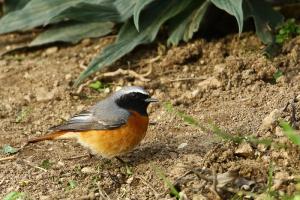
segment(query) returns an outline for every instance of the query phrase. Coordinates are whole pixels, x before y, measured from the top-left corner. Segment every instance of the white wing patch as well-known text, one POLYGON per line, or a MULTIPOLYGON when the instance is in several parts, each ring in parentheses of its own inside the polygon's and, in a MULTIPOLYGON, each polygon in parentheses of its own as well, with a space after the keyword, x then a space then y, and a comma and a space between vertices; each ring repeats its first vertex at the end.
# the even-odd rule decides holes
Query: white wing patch
POLYGON ((101 120, 98 121, 96 122, 100 124, 104 126, 110 125, 109 124, 103 121, 99 121, 101 120))
POLYGON ((90 120, 92 117, 92 113, 86 113, 82 114, 76 115, 69 120, 71 121, 90 121, 90 120))

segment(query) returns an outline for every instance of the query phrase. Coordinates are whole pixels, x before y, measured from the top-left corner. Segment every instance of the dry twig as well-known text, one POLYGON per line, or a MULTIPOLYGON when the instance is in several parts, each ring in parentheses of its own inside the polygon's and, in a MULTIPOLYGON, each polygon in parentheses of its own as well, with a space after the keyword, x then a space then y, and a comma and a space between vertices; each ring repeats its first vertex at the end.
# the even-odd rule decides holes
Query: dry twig
POLYGON ((143 74, 139 74, 136 72, 132 70, 127 70, 119 69, 113 72, 110 72, 104 73, 99 76, 95 77, 91 80, 87 81, 87 82, 80 85, 77 90, 76 93, 77 94, 81 93, 82 89, 86 86, 95 81, 102 78, 113 77, 121 75, 128 75, 132 77, 136 78, 144 82, 147 82, 151 80, 146 78, 145 77, 149 76, 152 72, 152 66, 150 66, 149 71, 143 74))
POLYGON ((103 198, 105 200, 111 200, 108 194, 104 191, 100 185, 100 183, 97 184, 98 188, 100 197, 101 200, 103 198))
POLYGON ((41 167, 33 165, 30 161, 23 159, 23 162, 32 167, 38 169, 42 171, 47 172, 47 170, 41 167))
POLYGON ((206 80, 207 78, 207 76, 201 76, 197 77, 192 77, 180 78, 168 80, 167 79, 166 83, 178 82, 183 81, 198 80, 206 80))
POLYGON ((4 158, 0 158, 0 162, 3 161, 5 161, 15 159, 15 155, 11 156, 5 157, 4 158))

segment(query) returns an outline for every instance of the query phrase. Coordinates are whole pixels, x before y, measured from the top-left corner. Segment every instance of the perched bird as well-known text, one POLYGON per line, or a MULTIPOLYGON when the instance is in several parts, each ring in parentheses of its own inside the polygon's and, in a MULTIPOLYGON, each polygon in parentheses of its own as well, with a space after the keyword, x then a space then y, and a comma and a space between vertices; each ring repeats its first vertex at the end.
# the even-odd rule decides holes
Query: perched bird
POLYGON ((65 123, 51 128, 52 133, 28 141, 28 143, 32 143, 45 140, 64 139, 75 138, 82 145, 90 149, 93 154, 98 154, 105 158, 110 158, 118 156, 128 152, 138 145, 144 137, 146 133, 149 121, 147 110, 148 105, 152 102, 157 102, 157 100, 151 97, 143 88, 135 86, 128 86, 121 89, 105 99, 99 102, 90 108, 81 112, 70 119, 65 123))

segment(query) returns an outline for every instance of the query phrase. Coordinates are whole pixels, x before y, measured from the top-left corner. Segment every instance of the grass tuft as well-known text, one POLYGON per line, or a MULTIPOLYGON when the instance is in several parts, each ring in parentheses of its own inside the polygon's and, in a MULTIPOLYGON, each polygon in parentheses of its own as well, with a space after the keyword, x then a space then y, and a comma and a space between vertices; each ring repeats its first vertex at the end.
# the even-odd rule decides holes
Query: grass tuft
POLYGON ((279 124, 283 131, 283 132, 288 138, 291 142, 299 146, 300 146, 300 136, 292 127, 288 122, 284 121, 280 121, 280 123, 279 124))
POLYGON ((170 193, 171 195, 176 197, 176 199, 180 199, 180 195, 176 188, 171 182, 165 175, 161 169, 153 165, 152 166, 152 167, 161 180, 163 180, 163 181, 167 186, 170 190, 170 193))

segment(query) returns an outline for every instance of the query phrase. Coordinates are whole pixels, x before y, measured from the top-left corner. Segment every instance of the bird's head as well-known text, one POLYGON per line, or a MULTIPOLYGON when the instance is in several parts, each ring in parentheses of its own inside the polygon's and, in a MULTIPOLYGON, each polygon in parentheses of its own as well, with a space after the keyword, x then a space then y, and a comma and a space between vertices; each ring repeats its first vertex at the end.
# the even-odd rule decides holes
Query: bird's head
POLYGON ((129 87, 124 87, 121 89, 115 92, 112 96, 116 104, 120 107, 128 110, 137 112, 142 115, 147 116, 147 108, 150 103, 159 101, 156 99, 151 97, 148 92, 143 89, 142 87, 134 86, 127 86, 129 87))

